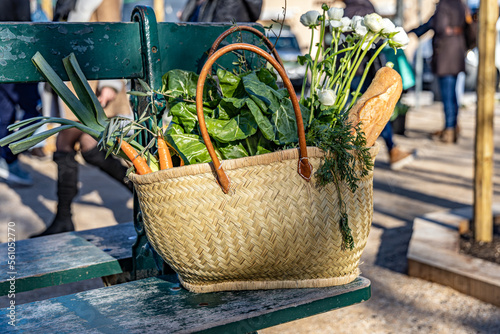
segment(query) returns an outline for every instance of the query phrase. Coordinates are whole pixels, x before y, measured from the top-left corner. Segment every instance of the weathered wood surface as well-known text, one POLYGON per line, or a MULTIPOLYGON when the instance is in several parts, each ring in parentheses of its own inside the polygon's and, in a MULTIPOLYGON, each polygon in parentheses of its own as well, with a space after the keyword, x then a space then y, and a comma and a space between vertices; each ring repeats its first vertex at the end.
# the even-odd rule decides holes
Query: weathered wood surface
MULTIPOLYGON (((0 83, 17 82, 29 82, 44 81, 30 60, 38 50, 63 80, 68 80, 61 60, 70 54, 74 53, 87 79, 144 78, 143 57, 143 50, 141 43, 140 25, 136 22, 118 23, 0 23, 0 83)), ((171 69, 200 70, 206 58, 206 54, 217 37, 232 25, 228 24, 194 24, 160 23, 156 25, 158 30, 159 44, 154 43, 155 52, 160 58, 160 76, 171 69)), ((229 37, 228 41, 242 40, 259 45, 259 40, 254 35, 244 32, 229 37)), ((222 67, 231 68, 233 62, 237 59, 235 55, 229 55, 220 62, 222 67)), ((255 25, 259 29, 263 30, 259 25, 255 25)), ((256 57, 248 55, 253 59, 256 57)))
MULTIPOLYGON (((8 295, 11 285, 10 278, 15 276, 15 291, 20 292, 94 278, 122 273, 122 269, 119 263, 118 259, 124 260, 131 257, 131 244, 133 240, 121 239, 121 226, 117 225, 112 228, 107 228, 102 231, 93 231, 63 233, 57 235, 17 241, 15 247, 15 264, 12 270, 3 270, 0 274, 0 295, 8 295), (97 246, 85 239, 92 237, 97 246), (113 236, 114 231, 118 232, 113 236)), ((0 257, 8 259, 8 243, 2 243, 0 247, 0 257)), ((129 228, 124 230, 124 234, 133 236, 135 232, 129 228)))
MULTIPOLYGON (((364 301, 370 298, 370 280, 360 277, 350 284, 336 287, 309 289, 295 289, 223 292, 204 294, 189 293, 178 284, 159 277, 147 279, 22 305, 16 307, 17 330, 28 332, 51 333, 79 333, 83 332, 102 333, 190 333, 195 332, 218 333, 246 333, 294 320, 310 316, 364 301)), ((8 328, 8 309, 1 309, 0 314, 0 328, 8 328)))
POLYGON ((479 59, 477 86, 477 110, 475 152, 474 201, 474 236, 476 241, 492 242, 493 236, 493 223, 492 208, 493 192, 492 188, 493 180, 493 159, 494 151, 493 130, 494 126, 493 122, 496 86, 495 54, 496 26, 499 10, 497 0, 482 0, 480 7, 479 16, 480 32, 478 41, 479 59))
POLYGON ((44 81, 30 60, 38 50, 63 79, 68 80, 62 64, 62 59, 71 53, 75 53, 81 67, 88 79, 133 78, 143 77, 140 34, 139 29, 139 24, 125 23, 0 23, 0 82, 4 83, 9 82, 44 81))
MULTIPOLYGON (((413 231, 407 255, 408 261, 408 275, 417 277, 448 286, 466 294, 495 305, 500 306, 500 265, 495 263, 459 253, 459 228, 465 219, 472 220, 472 207, 467 210, 454 210, 447 212, 432 213, 415 219, 413 225, 413 231)), ((493 208, 495 213, 500 212, 500 205, 493 208)))

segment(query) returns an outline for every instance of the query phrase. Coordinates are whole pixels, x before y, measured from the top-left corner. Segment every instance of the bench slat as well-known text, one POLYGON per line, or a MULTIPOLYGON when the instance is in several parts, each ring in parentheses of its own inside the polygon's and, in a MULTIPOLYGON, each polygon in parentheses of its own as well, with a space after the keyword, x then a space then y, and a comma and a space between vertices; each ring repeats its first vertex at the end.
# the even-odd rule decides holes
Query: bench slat
POLYGON ((32 23, 28 24, 12 23, 0 23, 0 82, 30 82, 43 81, 42 77, 31 62, 32 57, 38 50, 60 76, 67 81, 67 77, 61 59, 74 52, 87 79, 136 78, 143 76, 139 23, 32 23))
MULTIPOLYGON (((0 272, 0 295, 7 295, 11 289, 11 277, 15 276, 15 292, 22 292, 44 287, 57 285, 110 275, 123 273, 118 260, 85 239, 72 232, 55 235, 18 241, 15 246, 15 267, 14 272, 7 270, 0 272)), ((7 259, 8 251, 8 244, 3 242, 0 246, 0 257, 7 259)))
MULTIPOLYGON (((105 333, 144 333, 148 332, 181 333, 203 332, 210 333, 246 333, 358 303, 371 298, 370 281, 362 277, 347 285, 325 288, 246 291, 199 294, 191 293, 168 280, 169 276, 144 279, 137 281, 27 304, 16 306, 15 315, 17 320, 16 329, 29 332, 45 332, 72 333, 98 331, 105 333)), ((1 309, 0 314, 0 328, 7 328, 9 320, 9 309, 1 309)))

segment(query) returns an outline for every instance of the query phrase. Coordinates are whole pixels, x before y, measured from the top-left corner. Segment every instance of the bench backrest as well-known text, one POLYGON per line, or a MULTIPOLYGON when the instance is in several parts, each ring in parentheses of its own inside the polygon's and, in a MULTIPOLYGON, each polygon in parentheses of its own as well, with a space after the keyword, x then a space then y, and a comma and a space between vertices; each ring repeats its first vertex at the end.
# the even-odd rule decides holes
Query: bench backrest
MULTIPOLYGON (((153 9, 145 6, 137 6, 132 15, 132 22, 106 23, 0 23, 0 84, 5 83, 38 82, 44 80, 30 60, 36 52, 40 52, 63 80, 68 79, 61 60, 73 52, 88 80, 125 78, 132 79, 132 88, 140 87, 134 79, 142 79, 152 88, 156 90, 161 88, 163 74, 172 69, 181 69, 199 72, 205 61, 208 51, 218 36, 233 25, 230 23, 214 24, 157 23, 153 9)), ((134 204, 134 223, 138 236, 132 248, 133 271, 138 278, 140 271, 145 271, 147 276, 158 266, 148 250, 138 203, 136 198, 134 204)), ((239 32, 228 37, 227 43, 242 41, 258 45, 261 43, 257 37, 247 32, 239 32)), ((148 103, 145 98, 133 98, 134 113, 141 113, 148 103)), ((229 54, 217 62, 225 68, 230 68, 238 56, 229 54)), ((253 54, 247 56, 252 64, 256 59, 253 54)), ((261 26, 255 25, 259 30, 263 31, 261 26)), ((140 142, 145 139, 139 137, 140 142)))

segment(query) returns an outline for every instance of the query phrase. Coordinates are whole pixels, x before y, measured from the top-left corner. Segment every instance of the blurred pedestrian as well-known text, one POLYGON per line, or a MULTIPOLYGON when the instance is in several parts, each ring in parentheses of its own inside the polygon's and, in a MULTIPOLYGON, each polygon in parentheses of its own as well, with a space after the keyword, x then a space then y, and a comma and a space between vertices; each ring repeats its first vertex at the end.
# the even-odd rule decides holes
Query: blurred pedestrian
POLYGON ((262 7, 262 0, 188 0, 180 19, 181 22, 254 22, 259 19, 262 7))
POLYGON ((437 75, 443 103, 445 119, 445 125, 443 129, 434 134, 434 138, 445 143, 456 143, 458 139, 459 135, 458 115, 459 107, 456 90, 458 73, 465 71, 465 57, 467 50, 465 34, 466 16, 467 11, 466 6, 461 0, 440 0, 436 7, 435 13, 427 22, 416 28, 409 31, 411 33, 415 33, 418 38, 430 30, 434 30, 434 36, 432 40, 433 52, 432 62, 431 64, 433 73, 437 75))
MULTIPOLYGON (((132 184, 125 184, 124 180, 127 168, 117 159, 111 156, 106 159, 106 153, 98 148, 95 139, 75 128, 71 128, 59 132, 56 142, 56 151, 53 155, 53 159, 56 163, 58 168, 57 189, 58 202, 56 215, 52 222, 46 230, 32 237, 42 236, 75 230, 72 218, 71 205, 78 192, 78 163, 75 159, 76 152, 75 148, 78 144, 83 159, 88 163, 97 167, 118 181, 122 183, 131 191, 132 184)), ((121 20, 121 0, 77 0, 74 7, 66 16, 63 12, 62 17, 67 16, 68 22, 116 22, 121 20)), ((90 82, 91 87, 96 91, 99 101, 104 108, 108 117, 130 114, 130 107, 124 85, 124 80, 103 80, 98 82, 94 81, 90 82)), ((77 120, 69 108, 65 107, 65 117, 72 120, 77 120)))
MULTIPOLYGON (((26 119, 39 116, 37 108, 40 98, 38 92, 38 83, 29 83, 25 84, 0 84, 0 139, 6 136, 10 133, 7 127, 17 121, 17 113, 19 107, 22 113, 22 119, 26 119)), ((22 169, 19 163, 17 155, 14 155, 8 147, 0 147, 0 179, 4 180, 10 184, 17 185, 29 186, 33 185, 33 181, 29 173, 22 169)), ((0 3, 0 21, 31 21, 30 0, 2 0, 0 3)))

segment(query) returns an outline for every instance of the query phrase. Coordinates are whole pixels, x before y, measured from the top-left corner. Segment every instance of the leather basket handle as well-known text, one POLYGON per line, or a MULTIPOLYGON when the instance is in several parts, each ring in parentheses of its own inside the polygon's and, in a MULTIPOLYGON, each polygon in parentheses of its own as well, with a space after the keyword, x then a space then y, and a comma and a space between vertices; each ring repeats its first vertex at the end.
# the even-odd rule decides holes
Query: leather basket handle
POLYGON ((211 56, 207 60, 202 69, 198 79, 196 95, 196 106, 198 119, 202 136, 214 165, 217 176, 217 180, 222 189, 226 193, 229 191, 230 181, 223 169, 214 149, 207 130, 203 110, 203 90, 207 75, 209 75, 212 66, 218 58, 227 53, 237 50, 244 50, 253 52, 263 57, 278 71, 289 94, 294 110, 297 124, 299 143, 299 151, 298 172, 301 177, 308 181, 310 180, 312 172, 312 167, 308 160, 304 126, 299 104, 293 87, 283 67, 272 57, 262 49, 254 45, 243 43, 235 43, 224 47, 217 51, 211 56))
POLYGON ((230 35, 235 32, 240 31, 245 31, 250 32, 257 36, 265 43, 267 47, 273 55, 280 65, 280 66, 284 68, 282 61, 275 47, 269 39, 260 31, 252 27, 248 26, 236 26, 227 30, 220 35, 214 42, 210 50, 209 49, 208 57, 211 57, 218 48, 221 42, 230 35))

